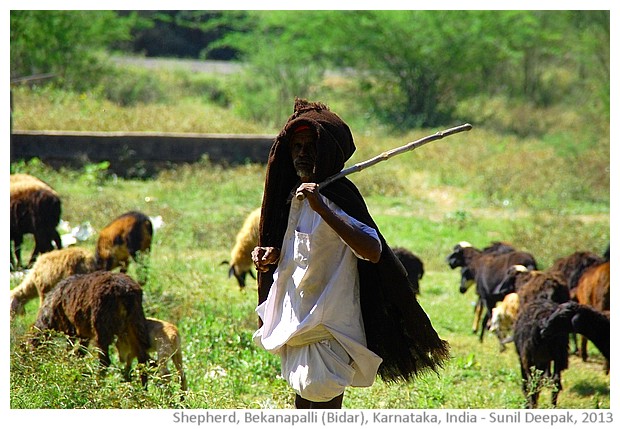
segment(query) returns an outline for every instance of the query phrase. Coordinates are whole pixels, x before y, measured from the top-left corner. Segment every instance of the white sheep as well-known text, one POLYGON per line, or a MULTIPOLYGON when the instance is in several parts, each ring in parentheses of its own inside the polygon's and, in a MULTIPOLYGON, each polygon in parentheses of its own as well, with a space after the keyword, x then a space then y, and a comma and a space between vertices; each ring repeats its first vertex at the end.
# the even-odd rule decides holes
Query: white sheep
POLYGON ((231 251, 231 257, 230 261, 223 261, 222 264, 229 264, 229 277, 233 276, 236 278, 240 288, 245 287, 245 276, 249 273, 252 278, 256 278, 251 269, 253 265, 251 257, 251 252, 258 243, 259 227, 261 208, 257 208, 250 213, 245 219, 241 228, 237 234, 235 244, 231 251))

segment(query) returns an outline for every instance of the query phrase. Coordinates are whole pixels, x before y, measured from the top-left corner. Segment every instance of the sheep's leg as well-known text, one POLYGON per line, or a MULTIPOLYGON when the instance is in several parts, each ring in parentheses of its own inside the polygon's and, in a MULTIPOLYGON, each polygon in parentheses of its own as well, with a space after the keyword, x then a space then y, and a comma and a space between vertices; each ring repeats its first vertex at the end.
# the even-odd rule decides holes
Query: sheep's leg
POLYGON ((58 249, 62 249, 62 243, 61 238, 57 230, 54 230, 52 233, 52 241, 56 244, 56 248, 58 249))
POLYGON ((101 329, 95 326, 95 336, 93 342, 99 353, 99 360, 102 367, 106 368, 110 366, 111 362, 109 354, 109 347, 113 341, 113 336, 106 332, 105 329, 101 329))
POLYGON ((14 240, 14 246, 13 253, 15 261, 14 269, 18 269, 22 266, 21 257, 21 248, 23 241, 23 236, 19 236, 21 237, 16 237, 14 240))
POLYGON ((474 308, 474 318, 472 326, 472 333, 476 333, 477 332, 481 317, 483 308, 482 303, 482 301, 479 297, 474 308))
POLYGON ((499 347, 499 352, 501 353, 505 352, 506 348, 504 341, 501 339, 500 338, 499 347))
POLYGON ((479 340, 482 344, 483 340, 485 331, 486 331, 488 322, 490 317, 489 314, 490 314, 488 310, 485 314, 481 324, 481 330, 479 338, 479 340))
POLYGON ((522 391, 527 398, 528 394, 528 389, 529 379, 530 377, 529 370, 526 370, 526 364, 522 362, 521 365, 521 371, 522 391))
MULTIPOLYGON (((533 409, 537 408, 538 399, 540 394, 540 383, 539 376, 532 376, 531 372, 528 372, 527 387, 528 390, 526 394, 527 396, 527 409, 533 409)), ((530 370, 536 371, 533 366, 530 370)))
POLYGON ((570 332, 569 334, 570 336, 572 346, 573 344, 572 354, 578 355, 580 353, 578 344, 577 339, 577 334, 573 332, 570 332))
POLYGON ((123 373, 124 378, 126 382, 130 381, 131 377, 132 362, 133 358, 129 359, 127 359, 127 363, 126 361, 125 366, 123 373))
POLYGON ((588 338, 582 335, 581 336, 581 340, 580 355, 583 361, 586 362, 588 358, 587 347, 588 338))
MULTIPOLYGON (((146 365, 149 358, 148 354, 147 354, 146 350, 138 346, 135 354, 137 357, 138 363, 140 363, 144 365, 146 365)), ((147 384, 147 375, 145 371, 142 371, 140 377, 142 385, 146 390, 147 384)))
POLYGON ((557 363, 554 363, 554 367, 553 380, 554 388, 552 392, 552 405, 555 409, 557 406, 558 396, 563 387, 562 388, 561 379, 561 371, 557 369, 557 363))
POLYGON ((111 360, 109 355, 108 346, 103 347, 105 348, 101 348, 100 355, 100 362, 105 368, 109 367, 111 363, 111 360))
POLYGON ((181 382, 181 386, 182 390, 187 390, 187 382, 185 374, 183 369, 182 362, 182 355, 181 350, 177 350, 177 351, 172 357, 173 364, 174 364, 179 374, 181 382))
POLYGON ((52 241, 52 237, 49 232, 39 232, 35 233, 35 248, 31 256, 28 266, 31 267, 34 263, 38 255, 53 250, 52 241))
POLYGON ((168 356, 158 356, 157 363, 158 368, 160 376, 164 379, 169 378, 170 374, 170 370, 168 368, 168 360, 169 360, 168 356))

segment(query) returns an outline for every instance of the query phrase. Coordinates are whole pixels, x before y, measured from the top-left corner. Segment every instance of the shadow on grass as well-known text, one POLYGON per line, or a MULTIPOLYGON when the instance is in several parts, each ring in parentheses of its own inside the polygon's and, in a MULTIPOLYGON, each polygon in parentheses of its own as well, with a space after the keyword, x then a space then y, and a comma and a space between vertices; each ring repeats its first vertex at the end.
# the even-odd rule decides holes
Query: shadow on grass
POLYGON ((570 387, 570 391, 577 395, 583 397, 587 397, 595 395, 610 395, 610 390, 609 385, 601 382, 593 381, 581 381, 570 387))

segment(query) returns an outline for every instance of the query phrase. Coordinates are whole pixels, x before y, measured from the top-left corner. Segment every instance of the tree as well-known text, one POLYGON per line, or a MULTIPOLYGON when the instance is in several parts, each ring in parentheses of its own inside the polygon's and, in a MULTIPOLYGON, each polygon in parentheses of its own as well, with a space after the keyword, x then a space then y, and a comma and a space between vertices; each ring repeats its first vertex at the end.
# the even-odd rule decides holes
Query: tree
POLYGON ((82 87, 86 81, 92 78, 91 74, 100 68, 100 61, 97 55, 104 50, 111 42, 129 38, 129 31, 134 22, 132 15, 122 19, 113 11, 37 10, 12 10, 10 14, 10 38, 11 78, 41 73, 54 73, 62 83, 71 87, 82 87))

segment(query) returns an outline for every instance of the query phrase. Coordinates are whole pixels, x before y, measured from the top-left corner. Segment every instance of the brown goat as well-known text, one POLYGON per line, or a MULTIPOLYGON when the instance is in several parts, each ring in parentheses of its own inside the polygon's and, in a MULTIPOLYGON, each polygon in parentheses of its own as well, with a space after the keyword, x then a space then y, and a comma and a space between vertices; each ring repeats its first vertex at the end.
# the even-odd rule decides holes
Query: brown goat
MULTIPOLYGON (((584 271, 579 280, 576 289, 575 295, 576 301, 580 304, 589 306, 600 312, 610 312, 610 262, 608 261, 598 265, 591 266, 584 271)), ((587 338, 582 336, 581 341, 580 354, 584 362, 588 359, 587 349, 587 338)), ((606 367, 608 368, 609 362, 607 359, 606 367)))
MULTIPOLYGON (((98 238, 95 255, 99 269, 112 270, 119 266, 121 272, 126 273, 128 268, 130 258, 137 262, 138 254, 148 255, 150 252, 153 234, 153 226, 148 216, 139 212, 132 211, 124 214, 115 219, 103 229, 101 231, 98 238)), ((140 279, 142 283, 146 281, 146 267, 142 267, 145 271, 143 278, 140 279)))
MULTIPOLYGON (((106 367, 110 365, 109 347, 113 342, 115 337, 142 363, 147 364, 149 343, 147 324, 142 305, 142 288, 126 274, 101 271, 88 274, 78 274, 63 280, 49 293, 40 309, 34 327, 40 331, 51 330, 59 331, 77 340, 85 347, 90 343, 100 351, 99 359, 102 366, 106 367)), ((146 376, 144 373, 141 378, 143 385, 146 385, 146 376)), ((129 377, 127 370, 125 376, 129 377)), ((33 344, 38 344, 34 339, 33 344)))
POLYGON ((56 229, 60 220, 61 210, 61 202, 57 193, 46 183, 32 176, 24 174, 12 174, 10 178, 10 240, 13 244, 13 250, 11 254, 11 267, 17 269, 22 266, 21 257, 21 249, 24 235, 33 233, 35 241, 35 247, 29 261, 28 266, 32 265, 39 254, 54 250, 52 241, 59 250, 62 246, 60 236, 56 229))
POLYGON ((10 316, 12 320, 16 315, 24 313, 24 307, 27 302, 38 296, 40 301, 41 306, 46 295, 62 280, 74 274, 84 274, 96 271, 95 257, 93 253, 85 249, 77 247, 69 247, 62 249, 54 250, 39 256, 31 269, 20 284, 10 292, 10 316))
MULTIPOLYGON (((182 390, 187 390, 187 382, 183 368, 182 362, 181 337, 176 326, 169 322, 153 318, 146 318, 146 324, 149 340, 149 353, 157 353, 157 365, 163 377, 168 377, 170 373, 167 366, 170 359, 178 371, 182 390)), ((136 357, 133 353, 132 345, 122 341, 117 341, 117 347, 120 361, 126 364, 125 373, 129 372, 134 358, 136 357)))

